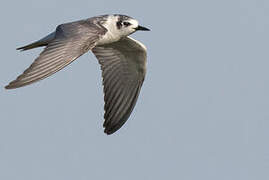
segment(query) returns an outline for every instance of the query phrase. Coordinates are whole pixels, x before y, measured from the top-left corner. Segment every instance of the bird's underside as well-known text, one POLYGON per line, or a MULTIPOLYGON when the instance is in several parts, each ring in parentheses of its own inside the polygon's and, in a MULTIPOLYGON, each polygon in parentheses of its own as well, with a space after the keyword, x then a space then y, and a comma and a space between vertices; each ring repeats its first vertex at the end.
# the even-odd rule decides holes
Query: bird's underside
POLYGON ((98 60, 102 70, 103 82, 104 88, 105 112, 104 117, 105 121, 103 125, 107 134, 111 134, 118 130, 126 121, 130 115, 136 103, 146 72, 146 49, 137 41, 128 37, 123 38, 116 42, 109 44, 100 46, 96 46, 98 40, 107 32, 103 27, 94 25, 84 20, 76 22, 64 24, 57 27, 56 31, 41 40, 20 48, 20 50, 26 50, 42 46, 46 46, 45 48, 27 70, 26 70, 6 87, 6 89, 13 89, 28 85, 45 78, 60 70, 82 55, 90 50, 94 53, 98 60))

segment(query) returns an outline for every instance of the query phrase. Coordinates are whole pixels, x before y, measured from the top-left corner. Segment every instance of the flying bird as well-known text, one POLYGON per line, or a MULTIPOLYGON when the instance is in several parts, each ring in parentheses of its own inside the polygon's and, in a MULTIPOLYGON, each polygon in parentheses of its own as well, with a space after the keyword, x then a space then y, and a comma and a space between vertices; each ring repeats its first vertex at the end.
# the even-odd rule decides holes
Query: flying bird
POLYGON ((39 47, 46 46, 40 54, 30 66, 15 80, 9 83, 5 88, 12 89, 28 85, 43 79, 57 72, 72 62, 85 53, 91 50, 98 60, 101 66, 103 81, 104 99, 105 103, 104 108, 104 123, 103 125, 105 134, 112 134, 122 127, 129 117, 135 105, 146 74, 146 57, 147 59, 146 47, 138 41, 128 36, 133 33, 139 30, 145 31, 149 31, 149 29, 139 25, 138 21, 129 16, 123 15, 116 14, 112 15, 104 15, 59 25, 54 32, 35 42, 16 49, 23 51, 39 47))

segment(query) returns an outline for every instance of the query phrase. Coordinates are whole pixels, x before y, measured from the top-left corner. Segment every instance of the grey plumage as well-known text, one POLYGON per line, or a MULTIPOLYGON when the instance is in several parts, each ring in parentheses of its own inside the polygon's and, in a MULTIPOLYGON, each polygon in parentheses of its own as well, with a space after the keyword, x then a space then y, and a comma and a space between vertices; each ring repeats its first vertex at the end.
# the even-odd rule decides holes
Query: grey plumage
POLYGON ((133 109, 135 104, 142 85, 144 80, 146 70, 145 66, 146 53, 141 46, 140 46, 131 39, 127 37, 116 42, 106 45, 94 47, 92 50, 98 59, 102 69, 102 72, 105 98, 105 114, 104 116, 105 120, 104 125, 106 133, 110 134, 114 132, 122 126, 125 122, 129 116, 133 109))
POLYGON ((104 122, 105 133, 111 134, 118 130, 127 120, 131 113, 136 103, 141 87, 143 83, 146 71, 146 49, 142 44, 126 35, 132 33, 141 26, 133 25, 132 29, 122 24, 122 29, 114 30, 114 26, 116 26, 116 22, 129 21, 136 25, 136 21, 128 16, 118 15, 104 15, 74 22, 62 24, 57 27, 55 31, 40 40, 17 49, 22 51, 43 46, 47 46, 35 60, 30 67, 23 72, 18 78, 7 85, 5 89, 12 89, 28 85, 45 78, 60 70, 82 55, 90 50, 95 54, 101 66, 103 79, 105 107, 104 122))

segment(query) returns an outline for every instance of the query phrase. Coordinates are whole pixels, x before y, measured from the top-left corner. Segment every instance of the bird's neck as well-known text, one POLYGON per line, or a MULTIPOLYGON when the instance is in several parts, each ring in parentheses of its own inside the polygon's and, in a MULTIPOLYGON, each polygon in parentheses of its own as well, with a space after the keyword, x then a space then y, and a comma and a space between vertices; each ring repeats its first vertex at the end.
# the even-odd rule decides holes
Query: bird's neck
POLYGON ((110 44, 111 43, 118 41, 122 36, 120 32, 117 28, 116 26, 117 18, 114 16, 108 16, 108 19, 107 20, 103 25, 107 30, 106 34, 102 37, 98 43, 98 45, 110 44))

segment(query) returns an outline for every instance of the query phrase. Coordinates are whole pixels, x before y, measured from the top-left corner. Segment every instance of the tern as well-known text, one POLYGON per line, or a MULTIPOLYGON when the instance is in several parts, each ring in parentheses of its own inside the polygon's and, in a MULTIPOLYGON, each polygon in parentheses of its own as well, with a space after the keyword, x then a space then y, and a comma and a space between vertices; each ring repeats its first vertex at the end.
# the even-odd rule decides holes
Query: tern
POLYGON ((115 132, 122 127, 129 117, 135 105, 146 74, 146 67, 147 51, 145 45, 134 39, 127 36, 139 30, 145 31, 149 31, 147 27, 140 26, 137 20, 129 16, 117 14, 112 15, 104 15, 59 25, 56 30, 43 38, 30 44, 16 49, 23 51, 39 47, 46 46, 40 54, 30 66, 19 76, 5 87, 7 89, 13 89, 28 85, 43 79, 57 72, 72 62, 85 53, 91 50, 98 60, 102 70, 104 99, 105 103, 104 108, 104 132, 109 135, 115 132))

